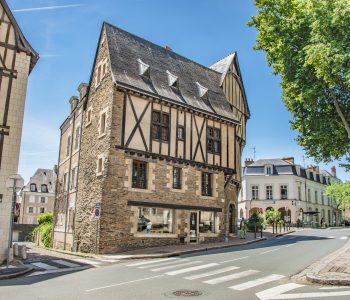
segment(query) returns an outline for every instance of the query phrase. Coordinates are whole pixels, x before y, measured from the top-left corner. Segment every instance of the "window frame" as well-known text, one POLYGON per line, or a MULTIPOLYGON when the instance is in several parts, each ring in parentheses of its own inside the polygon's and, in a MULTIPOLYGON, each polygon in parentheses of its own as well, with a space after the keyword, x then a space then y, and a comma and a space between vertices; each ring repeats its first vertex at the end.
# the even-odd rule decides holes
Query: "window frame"
POLYGON ((174 189, 182 189, 182 168, 178 167, 173 167, 172 178, 173 178, 172 187, 174 189), (178 172, 176 175, 175 172, 178 171, 178 172), (177 178, 177 180, 174 179, 177 178))
POLYGON ((287 200, 288 198, 288 185, 284 184, 280 185, 280 194, 281 200, 287 200), (282 191, 283 190, 287 191, 285 193, 285 197, 282 191))
POLYGON ((41 189, 39 190, 43 193, 48 193, 48 188, 46 184, 41 184, 41 189), (45 189, 43 192, 43 187, 45 187, 45 189))
POLYGON ((271 185, 266 185, 265 189, 266 193, 266 200, 273 200, 273 186, 271 185), (269 190, 270 186, 271 188, 270 193, 271 191, 271 197, 267 196, 269 195, 269 190))
POLYGON ((31 183, 30 186, 30 192, 37 192, 37 187, 35 183, 31 183), (34 187, 34 189, 31 188, 34 187))
POLYGON ((185 127, 181 125, 178 125, 177 134, 177 139, 180 141, 184 141, 185 139, 185 127), (178 133, 182 132, 182 134, 181 135, 178 133))
POLYGON ((151 136, 152 140, 159 141, 163 143, 169 143, 170 139, 170 121, 171 123, 170 117, 170 113, 162 111, 157 110, 153 110, 152 112, 151 129, 151 136), (163 139, 163 132, 164 128, 166 131, 166 139, 163 139), (156 115, 154 114, 158 114, 159 116, 158 120, 155 120, 154 116, 156 115), (167 117, 167 124, 163 121, 165 116, 167 117), (156 132, 153 128, 157 128, 156 132), (157 132, 156 133, 156 134, 153 133, 157 132))
POLYGON ((251 188, 251 195, 252 195, 251 199, 254 200, 259 200, 259 186, 257 185, 252 185, 251 188))
POLYGON ((71 148, 72 138, 72 134, 70 133, 67 138, 66 153, 66 157, 69 157, 71 153, 71 148))
POLYGON ((74 150, 78 150, 80 147, 80 140, 81 132, 81 128, 80 124, 79 124, 76 129, 75 131, 74 146, 74 150))
POLYGON ((107 112, 108 111, 104 110, 100 112, 99 125, 99 137, 102 137, 106 135, 107 131, 107 112), (102 124, 102 120, 103 120, 103 124, 102 124), (101 126, 103 125, 104 123, 104 126, 101 126), (103 128, 103 132, 102 130, 103 128))
POLYGON ((221 132, 220 128, 217 128, 213 126, 207 126, 207 131, 206 129, 207 135, 207 152, 210 153, 218 155, 221 155, 221 132), (216 150, 214 145, 216 145, 216 143, 218 148, 216 150), (214 133, 216 132, 217 134, 214 133))
POLYGON ((212 197, 213 195, 213 174, 208 172, 202 172, 201 177, 201 195, 203 196, 207 196, 212 197))
POLYGON ((40 203, 43 204, 47 203, 46 202, 46 197, 41 197, 40 199, 40 203), (44 203, 43 201, 44 199, 44 203))
POLYGON ((135 160, 133 160, 132 165, 132 166, 131 187, 137 189, 144 189, 144 190, 148 188, 148 163, 143 161, 135 160), (136 170, 136 174, 135 176, 135 172, 136 170))

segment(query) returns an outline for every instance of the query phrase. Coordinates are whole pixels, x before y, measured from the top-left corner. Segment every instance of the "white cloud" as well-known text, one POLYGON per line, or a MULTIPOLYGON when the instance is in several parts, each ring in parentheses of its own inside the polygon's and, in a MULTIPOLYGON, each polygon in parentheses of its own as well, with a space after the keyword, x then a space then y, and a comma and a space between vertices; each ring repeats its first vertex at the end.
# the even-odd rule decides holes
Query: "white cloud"
POLYGON ((73 4, 69 5, 65 5, 55 6, 37 7, 30 8, 16 9, 12 11, 14 12, 28 12, 37 11, 48 10, 52 10, 68 8, 80 7, 86 5, 84 4, 73 4))

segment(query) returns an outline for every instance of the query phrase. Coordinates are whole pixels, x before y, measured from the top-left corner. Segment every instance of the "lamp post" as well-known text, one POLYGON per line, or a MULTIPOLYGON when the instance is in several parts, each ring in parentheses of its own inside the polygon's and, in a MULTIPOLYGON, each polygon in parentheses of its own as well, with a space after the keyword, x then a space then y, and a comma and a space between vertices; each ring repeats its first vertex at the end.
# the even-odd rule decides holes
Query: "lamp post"
POLYGON ((12 237, 13 223, 14 213, 16 201, 16 193, 20 191, 24 185, 24 181, 21 175, 17 174, 16 175, 12 175, 7 179, 6 184, 6 188, 10 191, 12 192, 11 210, 10 212, 9 233, 8 241, 7 258, 7 262, 6 266, 8 270, 10 258, 10 250, 12 247, 12 237))

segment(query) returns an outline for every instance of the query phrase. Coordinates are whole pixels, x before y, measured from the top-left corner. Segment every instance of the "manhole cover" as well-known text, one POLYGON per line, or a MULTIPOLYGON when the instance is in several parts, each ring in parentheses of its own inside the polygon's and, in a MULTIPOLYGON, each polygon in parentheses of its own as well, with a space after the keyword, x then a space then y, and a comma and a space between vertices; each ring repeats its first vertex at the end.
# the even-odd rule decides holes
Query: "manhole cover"
POLYGON ((174 290, 173 295, 181 297, 185 297, 200 296, 203 294, 201 291, 196 290, 192 291, 194 290, 177 290, 179 291, 175 291, 174 290))

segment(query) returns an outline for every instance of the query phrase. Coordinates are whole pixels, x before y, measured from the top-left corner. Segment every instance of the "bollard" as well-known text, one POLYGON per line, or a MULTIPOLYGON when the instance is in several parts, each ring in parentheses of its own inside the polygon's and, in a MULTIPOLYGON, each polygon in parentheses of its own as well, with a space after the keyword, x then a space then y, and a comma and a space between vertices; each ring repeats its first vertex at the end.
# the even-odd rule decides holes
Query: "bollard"
POLYGON ((19 249, 19 258, 24 259, 24 261, 27 257, 26 249, 26 245, 20 245, 18 251, 19 249))
POLYGON ((14 243, 13 246, 13 250, 14 256, 18 256, 19 254, 18 246, 20 246, 16 243, 14 243))

